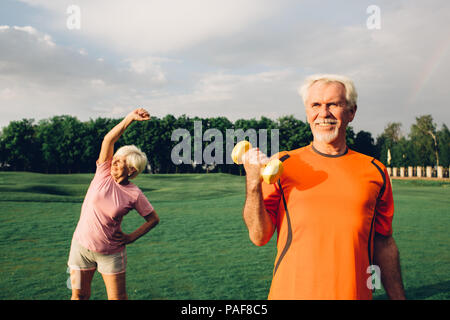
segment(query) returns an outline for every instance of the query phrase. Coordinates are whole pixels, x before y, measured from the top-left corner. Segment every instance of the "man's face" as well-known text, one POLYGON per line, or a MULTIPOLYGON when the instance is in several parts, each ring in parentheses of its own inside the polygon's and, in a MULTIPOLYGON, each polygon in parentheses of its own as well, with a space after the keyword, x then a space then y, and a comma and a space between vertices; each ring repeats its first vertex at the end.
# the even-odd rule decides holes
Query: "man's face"
POLYGON ((306 110, 307 120, 310 125, 315 140, 320 142, 331 143, 345 137, 345 133, 348 123, 352 121, 356 111, 356 107, 351 111, 347 106, 345 92, 345 87, 341 83, 335 82, 326 83, 322 81, 318 81, 309 88, 308 95, 306 102, 306 110))

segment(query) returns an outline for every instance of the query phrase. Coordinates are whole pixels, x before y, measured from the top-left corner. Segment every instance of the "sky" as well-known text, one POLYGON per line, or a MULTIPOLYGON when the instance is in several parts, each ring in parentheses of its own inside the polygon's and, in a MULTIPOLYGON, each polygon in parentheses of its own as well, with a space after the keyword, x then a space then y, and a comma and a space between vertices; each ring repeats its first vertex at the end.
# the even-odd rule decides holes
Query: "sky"
POLYGON ((376 138, 389 122, 401 122, 404 135, 418 116, 431 114, 438 127, 450 124, 448 77, 450 73, 450 0, 365 1, 237 0, 0 0, 0 128, 13 120, 30 119, 41 120, 57 115, 72 115, 83 121, 100 117, 121 118, 136 107, 145 107, 153 116, 162 117, 168 114, 207 117, 224 116, 231 120, 267 117, 274 119, 290 114, 305 122, 306 116, 298 88, 307 76, 318 73, 334 73, 348 76, 353 80, 358 92, 358 110, 352 124, 355 131, 368 130, 376 138), (80 10, 73 12, 73 4, 80 10))

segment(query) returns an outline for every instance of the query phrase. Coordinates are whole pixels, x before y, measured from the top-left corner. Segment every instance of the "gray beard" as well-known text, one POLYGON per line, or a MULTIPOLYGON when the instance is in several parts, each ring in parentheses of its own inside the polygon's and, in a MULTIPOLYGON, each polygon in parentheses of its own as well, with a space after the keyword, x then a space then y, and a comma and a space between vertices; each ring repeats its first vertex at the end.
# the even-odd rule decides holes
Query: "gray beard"
POLYGON ((330 143, 334 141, 338 136, 339 132, 339 128, 336 126, 334 130, 330 132, 326 133, 317 133, 317 132, 313 134, 315 140, 319 142, 330 143))

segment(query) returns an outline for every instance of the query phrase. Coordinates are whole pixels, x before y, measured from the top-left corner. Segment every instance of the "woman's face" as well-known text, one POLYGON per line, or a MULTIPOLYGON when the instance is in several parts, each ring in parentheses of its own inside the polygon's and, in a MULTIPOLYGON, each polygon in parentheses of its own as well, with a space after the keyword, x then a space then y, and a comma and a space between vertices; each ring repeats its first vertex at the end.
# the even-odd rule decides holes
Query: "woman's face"
POLYGON ((111 174, 115 181, 120 183, 121 182, 127 179, 130 172, 126 164, 126 156, 114 156, 112 160, 111 170, 111 174))

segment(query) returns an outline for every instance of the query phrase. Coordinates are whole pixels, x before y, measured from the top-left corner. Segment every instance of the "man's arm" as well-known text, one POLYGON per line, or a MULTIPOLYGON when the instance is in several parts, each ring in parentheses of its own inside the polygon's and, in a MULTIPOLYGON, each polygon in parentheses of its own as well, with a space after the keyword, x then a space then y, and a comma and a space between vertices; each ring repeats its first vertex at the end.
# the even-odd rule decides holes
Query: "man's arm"
POLYGON ((389 298, 393 300, 401 300, 405 299, 405 295, 401 273, 399 253, 397 246, 392 236, 384 236, 375 232, 374 241, 374 264, 379 266, 381 274, 381 281, 389 298))
POLYGON ((246 199, 243 211, 243 218, 249 232, 249 238, 256 246, 262 246, 269 242, 275 230, 275 227, 270 217, 265 208, 263 199, 260 173, 264 163, 267 163, 268 159, 256 149, 251 149, 245 154, 244 161, 244 165, 246 172, 246 199))
POLYGON ((109 160, 113 157, 114 149, 114 145, 120 137, 128 127, 133 121, 140 121, 149 120, 150 117, 147 111, 141 108, 135 110, 130 113, 118 124, 106 134, 102 142, 101 149, 97 162, 100 164, 109 160))

